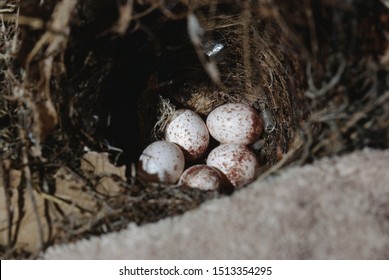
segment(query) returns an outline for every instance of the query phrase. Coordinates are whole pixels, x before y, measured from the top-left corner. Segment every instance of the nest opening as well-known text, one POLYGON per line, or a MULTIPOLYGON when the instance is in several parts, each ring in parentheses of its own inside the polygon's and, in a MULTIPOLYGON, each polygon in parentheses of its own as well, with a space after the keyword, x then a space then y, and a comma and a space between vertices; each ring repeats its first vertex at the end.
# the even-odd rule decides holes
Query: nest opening
MULTIPOLYGON (((295 129, 303 116, 302 109, 302 85, 304 74, 292 68, 301 63, 288 54, 288 42, 281 35, 281 31, 273 21, 264 19, 256 23, 249 21, 247 29, 242 22, 236 22, 236 10, 234 14, 220 14, 213 24, 212 31, 206 30, 202 38, 204 43, 199 46, 194 46, 190 39, 187 20, 169 21, 160 25, 151 38, 143 37, 145 46, 142 52, 132 51, 120 42, 118 54, 113 63, 115 65, 102 91, 105 100, 104 104, 110 104, 106 118, 110 121, 104 133, 110 143, 124 151, 120 163, 136 162, 145 146, 156 139, 162 139, 165 126, 173 110, 184 108, 192 110, 205 118, 211 110, 227 102, 237 102, 246 103, 257 109, 265 120, 265 134, 259 143, 261 147, 259 156, 263 165, 274 165, 287 151, 295 129), (198 52, 206 56, 206 44, 220 44, 223 48, 216 56, 208 57, 204 66, 198 52), (209 65, 215 66, 220 84, 216 84, 205 68, 209 65)), ((204 29, 211 23, 203 20, 204 29)), ((133 35, 123 40, 134 41, 133 35)))

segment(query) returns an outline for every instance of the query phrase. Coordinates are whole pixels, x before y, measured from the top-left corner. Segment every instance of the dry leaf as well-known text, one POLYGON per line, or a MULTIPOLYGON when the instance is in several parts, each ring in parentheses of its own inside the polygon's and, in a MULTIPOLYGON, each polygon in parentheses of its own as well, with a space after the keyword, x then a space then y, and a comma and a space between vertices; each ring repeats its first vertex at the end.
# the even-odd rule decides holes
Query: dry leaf
POLYGON ((125 174, 126 170, 125 166, 119 167, 115 166, 109 162, 108 153, 87 152, 84 156, 81 162, 81 169, 88 172, 93 172, 94 175, 101 177, 96 187, 96 189, 98 192, 108 196, 114 196, 120 194, 120 187, 113 177, 118 177, 125 182, 126 179, 125 174))
POLYGON ((22 178, 22 171, 10 169, 8 173, 9 177, 9 208, 7 203, 6 192, 7 189, 4 185, 4 174, 0 174, 0 245, 7 247, 10 243, 15 243, 14 248, 32 252, 36 252, 42 249, 42 245, 48 241, 49 237, 49 226, 45 217, 45 202, 41 195, 36 190, 32 190, 32 196, 26 188, 20 185, 22 178), (33 202, 34 198, 35 206, 33 202))
POLYGON ((87 184, 85 180, 79 176, 74 172, 68 168, 63 167, 58 170, 54 176, 56 189, 55 192, 55 197, 59 199, 54 202, 62 209, 62 210, 66 216, 82 214, 83 215, 94 212, 98 211, 98 204, 95 197, 93 196, 92 192, 86 190, 86 186, 87 184))
MULTIPOLYGON (((71 228, 88 227, 90 223, 105 213, 102 209, 95 192, 91 189, 86 180, 67 167, 61 167, 55 174, 55 195, 43 193, 33 189, 31 194, 23 183, 23 175, 21 171, 12 169, 5 171, 0 167, 0 246, 8 247, 33 252, 39 252, 44 244, 59 234, 64 233, 64 219, 70 223, 71 228)), ((100 178, 96 186, 97 191, 108 196, 119 195, 120 187, 115 177, 125 181, 125 167, 116 167, 109 162, 108 155, 89 151, 84 157, 81 164, 83 171, 89 172, 100 178)), ((9 167, 5 162, 3 166, 9 167)))

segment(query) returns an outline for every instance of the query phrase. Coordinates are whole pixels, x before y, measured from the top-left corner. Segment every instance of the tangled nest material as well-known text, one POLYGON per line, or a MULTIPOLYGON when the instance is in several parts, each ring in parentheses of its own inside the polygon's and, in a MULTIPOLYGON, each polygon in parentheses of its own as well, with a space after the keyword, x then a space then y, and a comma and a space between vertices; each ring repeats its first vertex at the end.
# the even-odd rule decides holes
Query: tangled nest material
POLYGON ((258 145, 258 155, 263 165, 262 179, 289 164, 303 164, 318 158, 347 152, 365 147, 388 148, 389 138, 389 56, 388 39, 389 21, 387 1, 373 1, 366 3, 355 1, 302 1, 300 7, 283 0, 235 1, 152 1, 122 1, 118 6, 110 1, 71 0, 45 1, 42 6, 34 1, 10 1, 0 1, 1 22, 0 65, 2 83, 0 101, 0 188, 0 250, 4 258, 33 258, 50 245, 119 230, 134 222, 141 224, 152 222, 193 209, 206 200, 221 195, 173 186, 150 185, 137 179, 134 165, 142 148, 160 134, 172 108, 189 108, 203 115, 219 105, 228 102, 245 102, 260 110, 269 128, 258 145), (220 43, 224 48, 220 57, 207 56, 206 45, 220 43), (190 30, 189 18, 198 23, 197 29, 190 30), (115 167, 125 163, 127 168, 115 167))

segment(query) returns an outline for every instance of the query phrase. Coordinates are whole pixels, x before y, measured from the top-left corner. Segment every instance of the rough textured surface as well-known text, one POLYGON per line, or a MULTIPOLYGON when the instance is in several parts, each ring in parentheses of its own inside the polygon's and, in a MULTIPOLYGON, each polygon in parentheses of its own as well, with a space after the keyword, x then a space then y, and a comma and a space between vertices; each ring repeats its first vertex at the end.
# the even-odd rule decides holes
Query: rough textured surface
POLYGON ((346 156, 322 160, 300 168, 292 168, 263 182, 255 182, 249 187, 237 192, 233 196, 205 203, 198 209, 178 217, 166 219, 154 224, 150 224, 140 227, 131 224, 127 230, 67 245, 49 248, 43 257, 47 259, 228 259, 389 259, 389 151, 364 150, 346 156))

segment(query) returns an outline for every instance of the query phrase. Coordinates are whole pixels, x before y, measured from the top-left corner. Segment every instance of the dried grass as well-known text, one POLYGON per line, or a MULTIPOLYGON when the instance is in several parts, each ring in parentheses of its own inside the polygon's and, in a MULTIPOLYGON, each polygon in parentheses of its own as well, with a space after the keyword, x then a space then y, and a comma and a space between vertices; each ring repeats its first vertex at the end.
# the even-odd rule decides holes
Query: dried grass
POLYGON ((365 147, 388 148, 389 139, 388 48, 388 19, 383 10, 386 2, 355 5, 333 1, 306 2, 299 8, 291 9, 289 1, 264 0, 255 2, 243 1, 241 6, 234 1, 196 1, 196 7, 184 1, 128 1, 119 7, 103 2, 93 6, 87 1, 78 0, 50 2, 43 9, 28 1, 22 3, 11 1, 0 1, 0 67, 2 83, 0 101, 0 169, 1 253, 4 258, 34 258, 48 246, 122 229, 132 222, 140 224, 148 223, 193 209, 206 200, 221 195, 182 188, 178 186, 163 186, 139 181, 134 163, 127 159, 127 172, 110 164, 106 152, 111 160, 129 153, 136 156, 148 142, 162 137, 164 127, 175 108, 190 108, 205 117, 212 109, 226 102, 246 102, 261 112, 267 129, 262 139, 254 147, 264 167, 259 181, 291 164, 303 164, 316 158, 338 154, 365 147), (138 112, 130 139, 137 143, 127 148, 108 143, 103 132, 111 125, 110 121, 116 107, 108 109, 110 103, 123 103, 113 91, 121 88, 120 79, 126 80, 123 70, 131 70, 127 75, 142 75, 125 84, 137 98, 132 98, 130 111, 138 112), (222 57, 206 57, 200 41, 223 43, 222 57), (188 12, 196 24, 192 35, 178 31, 178 40, 168 39, 170 31, 185 27, 188 12), (114 53, 124 47, 131 47, 125 58, 114 53), (152 56, 159 62, 149 64, 157 70, 144 70, 152 56), (373 16, 362 15, 368 9, 373 16))

